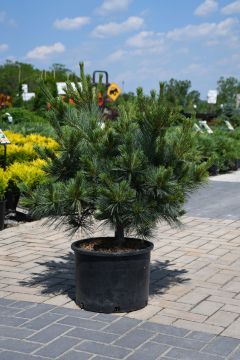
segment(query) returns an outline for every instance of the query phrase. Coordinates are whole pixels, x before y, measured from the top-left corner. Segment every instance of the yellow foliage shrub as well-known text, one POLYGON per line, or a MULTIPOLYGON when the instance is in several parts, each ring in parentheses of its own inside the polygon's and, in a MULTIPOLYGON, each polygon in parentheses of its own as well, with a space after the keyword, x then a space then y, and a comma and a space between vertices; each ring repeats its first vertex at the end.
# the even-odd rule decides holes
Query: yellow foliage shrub
POLYGON ((42 169, 42 167, 45 163, 45 161, 40 159, 31 162, 27 162, 23 163, 16 162, 8 167, 6 171, 9 179, 10 180, 17 186, 23 184, 27 186, 32 188, 39 184, 44 182, 46 177, 45 173, 42 169))
MULTIPOLYGON (((46 147, 52 150, 57 150, 58 146, 57 142, 51 138, 35 134, 24 136, 18 133, 14 133, 8 130, 5 133, 11 143, 11 144, 7 145, 7 165, 13 164, 15 161, 19 162, 23 162, 30 161, 38 158, 38 156, 34 148, 34 146, 46 147)), ((0 147, 0 157, 3 156, 3 147, 0 147)))
POLYGON ((3 200, 4 198, 5 193, 7 189, 9 178, 9 174, 7 174, 1 167, 0 169, 0 200, 3 200))

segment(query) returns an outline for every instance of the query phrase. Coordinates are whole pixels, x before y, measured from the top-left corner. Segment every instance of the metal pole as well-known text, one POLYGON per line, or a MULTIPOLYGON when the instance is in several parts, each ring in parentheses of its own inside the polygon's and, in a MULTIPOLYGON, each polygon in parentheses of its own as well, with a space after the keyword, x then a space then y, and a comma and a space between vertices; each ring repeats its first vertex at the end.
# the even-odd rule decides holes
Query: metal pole
POLYGON ((18 74, 18 82, 20 85, 21 81, 21 65, 18 65, 19 69, 18 74))
POLYGON ((7 147, 5 143, 4 145, 4 153, 3 166, 3 170, 6 171, 6 157, 7 147))

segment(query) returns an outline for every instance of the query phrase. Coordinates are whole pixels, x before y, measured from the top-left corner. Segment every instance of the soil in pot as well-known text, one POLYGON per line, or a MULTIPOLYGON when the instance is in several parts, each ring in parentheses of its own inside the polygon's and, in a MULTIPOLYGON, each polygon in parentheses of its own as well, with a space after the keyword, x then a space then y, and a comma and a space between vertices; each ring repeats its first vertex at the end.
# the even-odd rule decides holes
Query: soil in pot
POLYGON ((138 250, 145 249, 147 246, 145 242, 145 241, 135 239, 131 238, 126 239, 122 244, 121 242, 121 246, 117 245, 115 241, 111 238, 98 238, 94 239, 94 238, 89 242, 84 242, 81 244, 79 244, 79 248, 81 248, 90 251, 94 251, 106 253, 122 253, 129 252, 133 250, 140 251, 138 250))
POLYGON ((144 241, 133 239, 126 239, 126 246, 120 249, 113 245, 109 247, 109 244, 114 244, 114 238, 96 238, 75 242, 71 245, 75 253, 76 277, 76 303, 82 308, 89 311, 108 313, 121 312, 128 312, 137 310, 146 306, 148 302, 149 288, 149 281, 150 253, 154 245, 148 241, 144 241))

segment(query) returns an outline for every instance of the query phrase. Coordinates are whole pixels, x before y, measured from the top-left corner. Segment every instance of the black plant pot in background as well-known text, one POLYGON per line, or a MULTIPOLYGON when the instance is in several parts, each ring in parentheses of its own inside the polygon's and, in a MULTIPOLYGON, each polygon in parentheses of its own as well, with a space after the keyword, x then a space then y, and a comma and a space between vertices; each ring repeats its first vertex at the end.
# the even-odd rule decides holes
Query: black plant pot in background
POLYGON ((237 159, 233 161, 232 170, 235 171, 239 169, 240 167, 240 160, 237 159))
POLYGON ((6 208, 9 213, 9 211, 13 211, 15 212, 19 201, 20 195, 20 191, 17 187, 13 189, 8 189, 5 195, 6 201, 6 208))
POLYGON ((214 164, 210 166, 208 170, 209 171, 209 175, 214 176, 218 175, 219 173, 219 169, 217 165, 214 164))
MULTIPOLYGON (((117 253, 94 251, 89 251, 80 246, 97 239, 87 239, 72 243, 72 248, 75 253, 76 279, 76 303, 82 308, 88 311, 108 313, 121 312, 128 312, 140 309, 146 306, 148 302, 149 289, 150 259, 150 253, 153 248, 153 243, 146 241, 135 240, 144 245, 137 250, 133 250, 123 253, 117 253)), ((115 238, 99 238, 99 240, 106 239, 113 242, 115 238)))
POLYGON ((4 229, 4 225, 5 209, 5 205, 6 201, 4 200, 0 200, 0 231, 4 229))

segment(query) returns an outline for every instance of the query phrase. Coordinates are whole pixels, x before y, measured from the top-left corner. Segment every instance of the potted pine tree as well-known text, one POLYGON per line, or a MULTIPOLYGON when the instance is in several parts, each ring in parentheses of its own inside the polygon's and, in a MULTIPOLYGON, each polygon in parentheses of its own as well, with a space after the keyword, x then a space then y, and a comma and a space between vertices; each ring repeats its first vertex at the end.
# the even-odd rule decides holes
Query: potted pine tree
POLYGON ((149 288, 149 269, 150 255, 153 245, 149 240, 160 221, 166 221, 170 224, 179 224, 186 196, 199 186, 206 179, 208 164, 200 163, 200 156, 195 145, 196 137, 192 129, 192 122, 175 112, 165 104, 163 97, 152 92, 150 97, 146 97, 140 88, 135 101, 120 106, 118 119, 114 122, 109 121, 104 124, 102 115, 96 107, 90 79, 81 74, 83 87, 74 93, 76 106, 69 105, 58 99, 50 98, 51 110, 49 114, 60 150, 57 156, 49 151, 40 153, 48 163, 44 169, 47 176, 46 183, 38 186, 36 190, 28 193, 24 203, 30 206, 33 217, 46 217, 57 226, 64 226, 71 233, 80 229, 86 232, 92 231, 95 225, 107 226, 114 231, 112 237, 93 237, 71 243, 75 253, 76 269, 76 303, 86 310, 109 313, 114 312, 127 312, 142 308, 147 305, 149 288), (85 97, 85 104, 81 101, 85 97))

